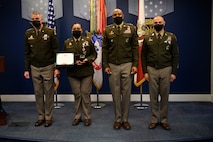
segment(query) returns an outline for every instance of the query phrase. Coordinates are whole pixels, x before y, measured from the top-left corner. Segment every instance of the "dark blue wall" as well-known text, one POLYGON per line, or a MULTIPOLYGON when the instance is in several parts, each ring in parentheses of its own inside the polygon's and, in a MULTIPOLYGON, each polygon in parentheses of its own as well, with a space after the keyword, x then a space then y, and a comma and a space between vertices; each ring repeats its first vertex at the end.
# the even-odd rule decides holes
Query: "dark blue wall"
MULTIPOLYGON (((177 80, 171 85, 171 93, 186 93, 201 94, 210 93, 210 87, 211 43, 211 0, 175 0, 174 12, 164 16, 166 23, 166 30, 175 33, 179 42, 180 64, 180 68, 177 75, 177 80)), ((1 18, 0 26, 1 30, 0 35, 0 56, 5 56, 5 66, 6 72, 0 74, 0 94, 33 94, 32 80, 27 80, 23 77, 24 59, 24 31, 29 28, 29 21, 25 20, 21 18, 21 0, 16 0, 12 1, 6 0, 0 0, 0 20, 1 18)), ((89 30, 89 21, 84 20, 73 16, 73 0, 63 0, 63 17, 57 20, 57 30, 60 47, 62 49, 64 40, 70 37, 70 28, 73 23, 78 22, 82 24, 84 30, 89 30)), ((117 0, 117 6, 122 9, 125 15, 125 21, 130 22, 136 25, 137 17, 128 13, 128 0, 117 0)), ((62 74, 60 79, 61 83, 58 92, 62 94, 71 93, 70 85, 65 74, 66 70, 62 70, 62 74)), ((99 93, 103 94, 106 93, 110 93, 108 85, 108 79, 105 74, 103 86, 99 93)), ((143 85, 143 93, 148 93, 148 84, 146 81, 143 85)), ((132 93, 139 93, 139 89, 133 85, 132 93)), ((112 23, 111 16, 108 20, 108 24, 112 23)), ((96 93, 95 87, 92 93, 96 93)))

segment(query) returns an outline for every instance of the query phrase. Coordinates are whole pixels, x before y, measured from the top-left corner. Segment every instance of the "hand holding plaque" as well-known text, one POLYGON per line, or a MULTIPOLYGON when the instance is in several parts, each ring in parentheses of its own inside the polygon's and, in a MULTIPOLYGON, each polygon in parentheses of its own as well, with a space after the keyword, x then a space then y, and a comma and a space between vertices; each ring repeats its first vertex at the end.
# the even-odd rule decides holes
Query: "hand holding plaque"
POLYGON ((78 65, 82 65, 88 62, 88 60, 89 59, 85 58, 85 55, 79 54, 75 54, 75 64, 78 65))

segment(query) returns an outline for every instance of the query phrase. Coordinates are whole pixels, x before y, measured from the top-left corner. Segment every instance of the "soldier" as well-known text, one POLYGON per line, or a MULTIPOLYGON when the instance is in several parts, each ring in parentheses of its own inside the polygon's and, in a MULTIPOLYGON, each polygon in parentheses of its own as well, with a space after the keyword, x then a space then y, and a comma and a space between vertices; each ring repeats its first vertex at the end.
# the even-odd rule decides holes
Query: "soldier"
POLYGON ((113 12, 113 16, 114 24, 107 26, 104 32, 103 37, 103 56, 104 70, 109 76, 109 83, 112 94, 114 106, 115 119, 113 127, 115 129, 120 129, 121 125, 122 125, 124 129, 129 130, 131 129, 131 125, 128 121, 130 102, 130 98, 133 74, 137 73, 138 55, 138 41, 135 26, 129 23, 123 22, 124 18, 124 15, 121 9, 115 9, 113 12))
POLYGON ((89 37, 83 37, 82 34, 82 28, 80 24, 79 23, 75 23, 72 27, 72 33, 73 37, 66 40, 65 39, 64 46, 64 51, 69 52, 71 52, 75 54, 75 63, 73 66, 67 67, 67 75, 75 98, 75 117, 72 123, 73 127, 74 126, 78 125, 81 121, 82 113, 85 120, 84 121, 84 125, 88 127, 91 123, 91 101, 90 94, 92 90, 92 81, 94 72, 92 62, 96 59, 97 55, 94 45, 89 37))
POLYGON ((150 103, 152 116, 151 117, 151 122, 148 127, 150 129, 154 129, 159 123, 163 129, 170 130, 170 127, 168 123, 168 100, 169 96, 170 82, 172 82, 176 79, 176 75, 178 66, 178 47, 176 37, 173 33, 167 32, 164 30, 165 22, 163 16, 156 16, 153 20, 153 26, 155 30, 154 32, 144 37, 142 52, 142 66, 145 79, 149 81, 150 103), (158 98, 160 94, 160 101, 158 105, 158 98))
POLYGON ((25 33, 25 60, 24 58, 25 66, 24 77, 29 80, 30 76, 29 70, 30 71, 31 70, 33 84, 34 86, 35 97, 37 110, 38 112, 38 119, 35 123, 35 126, 39 126, 45 123, 45 127, 48 127, 52 125, 52 121, 54 105, 54 76, 57 76, 59 74, 59 70, 55 69, 55 64, 54 66, 56 53, 59 49, 58 43, 55 30, 43 26, 42 21, 42 16, 40 12, 34 11, 32 14, 32 23, 31 21, 32 28, 28 29, 25 33), (44 93, 45 95, 45 100, 44 97, 44 93))

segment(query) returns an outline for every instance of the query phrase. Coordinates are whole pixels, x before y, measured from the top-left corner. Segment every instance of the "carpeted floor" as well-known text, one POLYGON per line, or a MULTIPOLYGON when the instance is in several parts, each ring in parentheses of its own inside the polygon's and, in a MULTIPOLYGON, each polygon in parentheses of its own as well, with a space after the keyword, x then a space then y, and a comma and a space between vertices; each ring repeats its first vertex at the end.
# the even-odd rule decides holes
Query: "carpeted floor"
POLYGON ((152 130, 147 129, 150 119, 150 108, 143 110, 139 110, 134 107, 134 101, 131 106, 130 111, 129 121, 133 129, 129 130, 125 130, 122 128, 119 130, 113 130, 113 125, 114 119, 113 102, 103 102, 107 105, 100 109, 92 109, 92 122, 91 126, 87 127, 82 123, 76 126, 72 126, 72 123, 74 115, 74 102, 65 102, 63 107, 59 109, 55 109, 54 112, 53 125, 47 128, 43 126, 37 127, 34 126, 34 122, 36 121, 37 115, 34 102, 4 102, 2 105, 8 116, 8 125, 0 126, 0 141, 3 142, 35 141, 54 142, 146 142, 150 141, 154 142, 177 141, 213 141, 213 103, 203 102, 189 102, 179 103, 171 102, 169 105, 169 123, 171 127, 170 131, 163 130, 160 126, 152 130))

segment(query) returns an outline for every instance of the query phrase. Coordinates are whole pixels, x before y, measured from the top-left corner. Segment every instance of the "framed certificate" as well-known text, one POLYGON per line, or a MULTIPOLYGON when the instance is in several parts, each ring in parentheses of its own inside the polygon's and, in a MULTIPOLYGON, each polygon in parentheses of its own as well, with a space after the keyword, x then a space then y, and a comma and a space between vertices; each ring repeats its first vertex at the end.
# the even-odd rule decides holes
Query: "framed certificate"
POLYGON ((57 52, 56 55, 56 66, 67 66, 74 65, 74 53, 68 52, 57 52))

